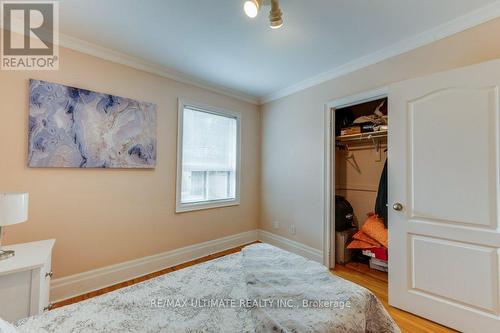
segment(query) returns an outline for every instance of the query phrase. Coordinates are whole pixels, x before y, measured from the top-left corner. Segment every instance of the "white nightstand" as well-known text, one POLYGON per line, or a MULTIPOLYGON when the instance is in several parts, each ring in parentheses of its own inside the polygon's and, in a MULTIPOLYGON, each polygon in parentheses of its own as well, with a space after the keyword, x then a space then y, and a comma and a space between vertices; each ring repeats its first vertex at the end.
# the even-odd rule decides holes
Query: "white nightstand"
POLYGON ((35 315, 50 309, 49 301, 50 281, 52 276, 51 267, 51 260, 52 250, 55 239, 20 244, 3 246, 4 250, 15 250, 15 257, 0 261, 0 318, 12 322, 30 316, 35 315))

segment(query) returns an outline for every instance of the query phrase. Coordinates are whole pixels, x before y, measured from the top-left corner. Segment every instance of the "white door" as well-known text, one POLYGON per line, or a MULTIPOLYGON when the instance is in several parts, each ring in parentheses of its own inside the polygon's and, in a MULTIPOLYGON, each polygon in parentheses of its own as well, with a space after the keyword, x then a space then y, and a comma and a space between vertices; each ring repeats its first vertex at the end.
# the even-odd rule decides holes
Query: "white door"
POLYGON ((389 210, 389 303, 394 306, 464 332, 500 332, 500 283, 499 162, 499 107, 500 61, 498 60, 391 85, 389 96, 389 210))

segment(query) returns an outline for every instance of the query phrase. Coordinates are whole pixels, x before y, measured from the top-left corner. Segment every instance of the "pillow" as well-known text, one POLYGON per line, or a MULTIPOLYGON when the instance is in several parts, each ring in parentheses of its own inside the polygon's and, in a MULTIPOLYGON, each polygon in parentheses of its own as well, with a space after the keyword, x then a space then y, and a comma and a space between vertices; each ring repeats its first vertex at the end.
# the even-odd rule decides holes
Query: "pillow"
POLYGON ((9 323, 5 321, 0 318, 0 333, 16 333, 17 331, 14 326, 13 326, 9 323))
POLYGON ((380 243, 386 248, 388 248, 388 231, 385 227, 383 221, 376 215, 372 215, 367 218, 361 229, 366 234, 380 243))
POLYGON ((382 244, 381 244, 377 241, 369 236, 361 230, 355 234, 353 235, 353 239, 363 241, 372 245, 376 247, 382 247, 382 244))
POLYGON ((347 247, 347 249, 371 249, 376 247, 371 244, 360 240, 359 240, 354 239, 347 247))

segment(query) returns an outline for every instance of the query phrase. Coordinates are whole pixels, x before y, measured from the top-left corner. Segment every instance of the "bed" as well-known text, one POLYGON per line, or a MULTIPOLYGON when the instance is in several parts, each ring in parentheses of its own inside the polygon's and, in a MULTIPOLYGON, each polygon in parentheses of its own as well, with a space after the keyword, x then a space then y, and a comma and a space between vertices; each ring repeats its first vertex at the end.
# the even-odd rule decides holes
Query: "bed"
POLYGON ((368 290, 331 274, 325 267, 317 263, 267 244, 254 244, 244 248, 241 252, 193 266, 100 296, 21 320, 14 325, 19 332, 232 332, 400 332, 398 328, 376 297, 368 290))

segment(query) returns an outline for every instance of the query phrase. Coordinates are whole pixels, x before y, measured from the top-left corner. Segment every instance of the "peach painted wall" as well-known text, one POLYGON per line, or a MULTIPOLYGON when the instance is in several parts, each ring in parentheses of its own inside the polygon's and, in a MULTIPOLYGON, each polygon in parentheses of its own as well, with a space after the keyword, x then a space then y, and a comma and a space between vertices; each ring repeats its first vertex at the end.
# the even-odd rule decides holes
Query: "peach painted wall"
POLYGON ((324 112, 325 104, 339 98, 379 88, 398 81, 494 59, 500 57, 500 18, 489 22, 393 58, 381 62, 269 103, 262 106, 262 165, 261 228, 318 249, 323 248, 324 147, 324 112), (272 221, 279 221, 281 226, 277 229, 273 228, 272 221), (295 224, 296 234, 290 233, 290 224, 295 224))
POLYGON ((53 255, 53 271, 57 278, 226 236, 257 229, 259 216, 260 112, 257 106, 199 88, 157 76, 70 50, 60 49, 60 71, 0 71, 0 192, 25 191, 30 193, 29 222, 5 228, 4 242, 8 244, 53 238, 57 240, 53 255), (156 170, 50 169, 32 169, 27 167, 28 84, 30 77, 156 103, 158 107, 158 157, 156 170), (177 122, 178 97, 240 112, 242 128, 241 181, 241 202, 239 206, 175 214, 175 201, 177 122))

